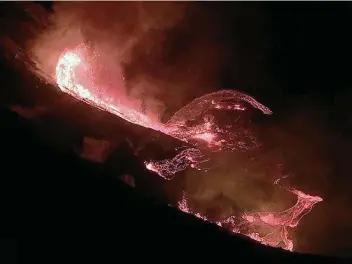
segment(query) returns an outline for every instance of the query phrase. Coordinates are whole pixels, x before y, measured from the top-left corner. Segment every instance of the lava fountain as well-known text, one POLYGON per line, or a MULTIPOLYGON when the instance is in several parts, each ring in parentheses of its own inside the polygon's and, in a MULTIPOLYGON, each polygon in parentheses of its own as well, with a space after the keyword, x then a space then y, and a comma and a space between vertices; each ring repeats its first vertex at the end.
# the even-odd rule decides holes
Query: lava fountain
MULTIPOLYGON (((156 130, 178 139, 184 142, 197 141, 206 141, 210 147, 225 145, 225 141, 219 138, 221 128, 217 127, 213 127, 212 123, 207 121, 195 127, 191 127, 185 126, 185 122, 197 118, 209 108, 232 110, 243 110, 240 105, 241 102, 246 102, 260 110, 265 114, 272 114, 271 110, 261 104, 251 97, 242 93, 235 91, 226 90, 206 95, 193 101, 173 115, 168 122, 164 124, 153 119, 127 105, 117 98, 112 98, 106 91, 110 87, 99 87, 96 83, 94 75, 94 69, 92 65, 96 63, 94 53, 92 53, 86 45, 82 44, 75 48, 64 52, 59 59, 56 68, 56 80, 59 87, 62 91, 72 96, 93 106, 116 115, 131 123, 156 130), (230 101, 237 103, 222 103, 230 101)), ((227 140, 227 146, 231 143, 227 140)))
MULTIPOLYGON (((175 113, 166 123, 162 123, 148 116, 117 96, 112 96, 108 91, 117 87, 105 87, 97 81, 94 66, 99 64, 97 57, 86 45, 82 44, 73 49, 63 52, 58 61, 56 68, 56 80, 61 91, 104 111, 109 112, 131 123, 161 132, 193 146, 180 152, 174 158, 160 161, 146 161, 145 165, 147 169, 155 172, 165 179, 169 180, 173 178, 177 172, 190 168, 202 170, 202 164, 208 162, 210 158, 205 155, 205 151, 215 152, 224 151, 247 151, 258 146, 255 138, 250 132, 239 126, 233 125, 224 127, 214 122, 214 116, 206 114, 212 109, 220 111, 246 111, 246 105, 250 105, 264 114, 272 114, 271 110, 251 97, 237 91, 225 90, 205 95, 196 99, 175 113)), ((293 207, 282 212, 271 212, 243 213, 240 218, 232 216, 225 220, 214 223, 232 232, 244 234, 264 244, 277 247, 281 247, 288 250, 293 250, 293 242, 289 237, 289 229, 297 226, 301 218, 308 213, 316 203, 322 201, 321 197, 308 195, 298 190, 288 190, 297 196, 297 202, 293 207)), ((207 217, 191 211, 188 207, 186 193, 178 203, 178 208, 184 212, 191 213, 207 221, 207 217)))
POLYGON ((129 122, 145 127, 160 131, 164 129, 160 124, 156 123, 145 115, 134 109, 125 105, 119 98, 113 98, 106 93, 109 87, 99 87, 96 83, 96 79, 94 75, 94 69, 91 62, 94 62, 94 53, 92 57, 89 50, 83 43, 75 48, 64 52, 59 59, 56 68, 56 80, 59 87, 62 91, 101 110, 107 111, 124 119, 129 122))

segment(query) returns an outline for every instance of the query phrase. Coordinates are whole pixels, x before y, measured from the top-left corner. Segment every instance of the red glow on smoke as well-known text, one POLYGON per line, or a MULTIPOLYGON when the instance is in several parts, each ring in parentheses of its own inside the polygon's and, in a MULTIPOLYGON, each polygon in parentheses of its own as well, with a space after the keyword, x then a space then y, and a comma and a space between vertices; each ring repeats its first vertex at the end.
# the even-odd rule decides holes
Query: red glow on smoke
MULTIPOLYGON (((157 161, 145 161, 146 168, 169 180, 173 178, 177 172, 190 168, 204 170, 201 165, 211 160, 200 151, 205 148, 209 151, 246 151, 257 148, 258 143, 251 133, 236 123, 223 127, 216 123, 212 115, 201 118, 212 109, 227 111, 246 111, 246 103, 266 114, 272 114, 271 110, 264 106, 248 95, 235 91, 225 90, 205 95, 196 99, 175 113, 166 123, 162 123, 153 118, 146 116, 142 111, 135 108, 120 98, 113 98, 109 92, 112 87, 102 87, 98 85, 95 77, 94 64, 99 64, 94 55, 87 46, 82 44, 71 50, 65 51, 59 59, 56 69, 56 81, 62 91, 74 97, 100 109, 109 112, 134 124, 159 131, 194 146, 178 153, 174 158, 157 161)), ((307 195, 298 190, 290 191, 297 196, 297 202, 293 207, 282 212, 270 212, 244 213, 239 219, 232 217, 215 223, 233 232, 244 234, 264 244, 281 247, 288 250, 293 250, 293 243, 289 236, 288 229, 296 227, 303 216, 310 212, 314 204, 323 200, 319 197, 307 195)), ((185 212, 193 214, 200 218, 207 220, 205 216, 192 212, 188 207, 186 194, 177 205, 179 209, 185 212)))

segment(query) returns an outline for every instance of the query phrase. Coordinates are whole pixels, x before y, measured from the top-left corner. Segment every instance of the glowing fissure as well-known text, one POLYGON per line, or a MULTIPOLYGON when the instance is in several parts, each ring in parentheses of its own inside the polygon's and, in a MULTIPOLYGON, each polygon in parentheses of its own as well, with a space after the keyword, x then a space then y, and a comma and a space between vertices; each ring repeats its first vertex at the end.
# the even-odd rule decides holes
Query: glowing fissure
MULTIPOLYGON (((183 150, 173 158, 159 161, 145 161, 146 168, 158 174, 168 180, 172 179, 176 173, 185 170, 189 167, 203 171, 207 169, 201 166, 211 160, 200 150, 205 148, 209 151, 246 151, 259 147, 256 139, 250 132, 243 128, 235 125, 221 126, 214 122, 214 116, 206 115, 210 110, 235 111, 246 112, 246 103, 266 114, 272 114, 271 110, 247 95, 236 91, 226 90, 208 94, 196 99, 175 113, 165 124, 147 116, 133 107, 124 103, 118 98, 114 98, 100 86, 96 84, 92 62, 97 63, 86 45, 82 44, 73 49, 66 51, 60 56, 56 68, 56 80, 59 87, 62 91, 97 108, 111 113, 131 123, 159 131, 194 146, 183 150), (201 124, 198 120, 203 117, 201 124)), ((293 250, 293 243, 289 236, 288 228, 293 228, 297 226, 301 218, 308 213, 316 203, 322 201, 321 197, 307 195, 298 190, 290 191, 297 196, 297 203, 291 208, 282 212, 269 212, 245 213, 239 218, 232 216, 225 220, 215 222, 216 224, 233 232, 246 235, 264 244, 277 247, 281 247, 288 250, 293 250)), ((208 220, 206 216, 190 211, 185 192, 177 207, 186 213, 190 213, 204 220, 208 220)))

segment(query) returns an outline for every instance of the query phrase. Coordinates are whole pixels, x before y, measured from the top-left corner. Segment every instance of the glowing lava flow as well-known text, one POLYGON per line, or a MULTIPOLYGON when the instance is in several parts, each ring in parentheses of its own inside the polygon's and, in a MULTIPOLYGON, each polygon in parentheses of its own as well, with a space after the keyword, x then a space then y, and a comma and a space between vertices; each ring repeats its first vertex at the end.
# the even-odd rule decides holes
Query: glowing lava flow
POLYGON ((114 100, 103 92, 102 89, 95 84, 93 76, 94 72, 88 60, 89 56, 89 50, 85 45, 81 44, 74 49, 63 53, 60 57, 56 67, 56 80, 59 87, 62 91, 99 109, 107 111, 120 117, 132 123, 157 130, 161 130, 164 128, 159 124, 154 122, 145 115, 123 104, 117 99, 114 100), (84 80, 87 84, 85 85, 81 85, 84 80))
POLYGON ((201 153, 199 149, 194 148, 190 148, 182 151, 178 154, 174 158, 170 160, 166 159, 164 160, 152 162, 145 162, 146 168, 150 170, 155 172, 165 179, 169 180, 173 178, 177 172, 185 170, 188 167, 194 168, 200 170, 200 165, 210 160, 201 153))
MULTIPOLYGON (((208 113, 212 110, 235 111, 242 112, 246 110, 246 104, 267 114, 272 114, 271 110, 247 95, 236 91, 225 90, 205 95, 196 99, 178 111, 164 124, 155 120, 136 110, 132 106, 118 98, 114 98, 107 91, 109 87, 102 87, 97 84, 92 65, 100 63, 95 61, 95 57, 86 45, 82 44, 73 49, 65 52, 60 56, 56 69, 56 80, 59 87, 62 91, 93 106, 118 116, 131 123, 156 130, 195 146, 181 151, 175 158, 167 160, 145 162, 146 168, 157 173, 164 178, 168 180, 172 179, 176 173, 189 167, 202 170, 201 165, 209 160, 200 149, 205 148, 209 151, 246 151, 257 147, 258 143, 250 132, 235 122, 228 126, 221 126, 214 121, 214 116, 208 113)), ((300 219, 311 210, 314 205, 322 200, 321 198, 307 195, 299 191, 292 191, 298 198, 296 205, 289 209, 278 213, 261 212, 248 214, 244 213, 240 219, 232 217, 215 223, 231 231, 246 235, 264 244, 281 247, 288 250, 293 250, 293 243, 288 237, 288 228, 292 228, 298 225, 300 219)), ((178 209, 206 220, 206 217, 191 211, 188 206, 186 196, 184 196, 178 205, 178 209)))
MULTIPOLYGON (((293 251, 293 240, 288 238, 289 234, 288 228, 293 228, 297 226, 300 219, 311 211, 314 205, 323 200, 320 197, 307 195, 302 192, 294 189, 292 192, 297 195, 297 202, 293 207, 281 212, 262 212, 243 214, 242 217, 238 218, 231 216, 225 220, 213 222, 214 223, 231 231, 232 232, 238 233, 249 236, 253 239, 262 243, 263 244, 275 247, 279 246, 287 250, 293 251)), ((198 213, 194 213, 190 210, 185 193, 181 199, 177 207, 182 211, 193 214, 202 219, 209 221, 206 217, 201 215, 198 213)))
POLYGON ((215 147, 221 151, 221 147, 235 149, 237 144, 228 139, 226 141, 221 139, 221 134, 229 134, 223 130, 205 121, 205 122, 196 126, 187 126, 185 122, 200 117, 208 108, 234 110, 243 110, 239 103, 246 102, 260 110, 265 114, 271 114, 271 110, 261 104, 251 97, 242 93, 235 91, 222 91, 206 95, 193 101, 179 111, 165 124, 163 124, 148 117, 142 113, 125 104, 118 99, 114 98, 103 92, 104 88, 96 86, 94 79, 94 71, 90 62, 95 60, 93 56, 86 45, 82 44, 73 49, 65 52, 59 58, 56 68, 56 80, 59 87, 62 91, 74 97, 98 108, 107 111, 120 117, 134 124, 160 131, 184 142, 201 141, 207 142, 209 147, 215 147), (227 103, 229 101, 236 102, 234 105, 227 103), (217 140, 212 140, 217 136, 217 140))

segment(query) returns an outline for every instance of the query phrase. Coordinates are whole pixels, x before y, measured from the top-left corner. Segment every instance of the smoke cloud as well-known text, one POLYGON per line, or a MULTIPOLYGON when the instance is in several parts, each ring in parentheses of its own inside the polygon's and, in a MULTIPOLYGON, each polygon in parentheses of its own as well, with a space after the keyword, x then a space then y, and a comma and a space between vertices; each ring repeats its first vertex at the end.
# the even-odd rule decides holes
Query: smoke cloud
POLYGON ((39 74, 52 81, 55 75, 55 67, 61 53, 66 49, 85 43, 98 55, 97 61, 102 65, 110 79, 108 84, 119 90, 121 96, 126 97, 145 113, 156 116, 164 120, 183 105, 197 96, 219 87, 219 72, 224 60, 220 41, 216 36, 218 29, 208 17, 206 9, 199 9, 197 3, 162 3, 130 2, 100 3, 67 2, 63 3, 55 3, 48 27, 37 37, 28 44, 31 55, 36 62, 39 69, 39 74), (121 74, 124 79, 119 80, 121 74))

